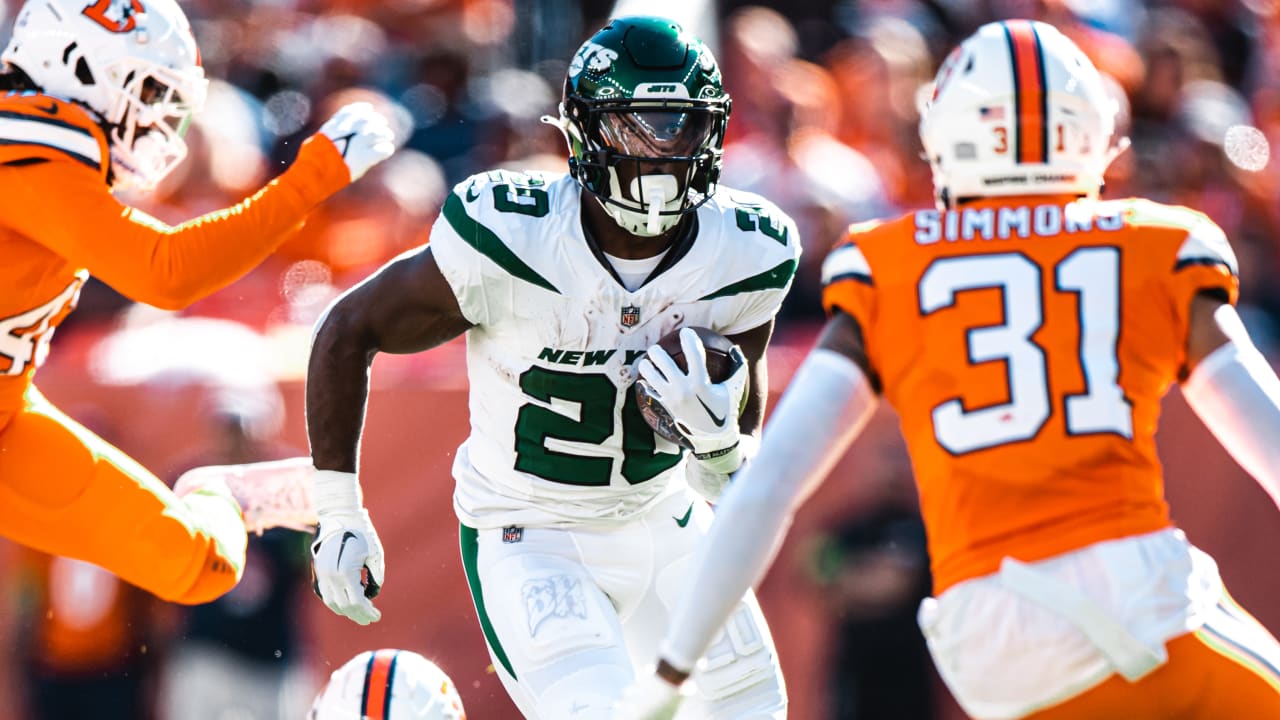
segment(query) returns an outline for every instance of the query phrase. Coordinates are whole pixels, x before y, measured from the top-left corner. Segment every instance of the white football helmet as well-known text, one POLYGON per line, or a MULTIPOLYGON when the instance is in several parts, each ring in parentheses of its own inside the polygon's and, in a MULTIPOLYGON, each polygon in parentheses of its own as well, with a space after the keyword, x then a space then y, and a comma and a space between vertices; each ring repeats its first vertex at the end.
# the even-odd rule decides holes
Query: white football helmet
POLYGON ((85 105, 100 116, 109 139, 115 187, 151 188, 167 175, 186 156, 187 148, 182 138, 192 116, 203 108, 208 85, 188 20, 175 0, 27 0, 16 20, 11 40, 0 59, 25 73, 45 94, 85 105))
POLYGON ((932 97, 921 114, 920 135, 932 172, 940 208, 964 198, 1037 194, 1073 194, 1094 197, 1099 192, 1107 166, 1127 145, 1127 138, 1113 143, 1117 108, 1094 65, 1072 41, 1049 24, 1026 20, 1010 20, 986 24, 957 47, 943 63, 934 81, 932 97))
POLYGON ((394 649, 361 652, 333 673, 327 685, 317 697, 306 720, 465 720, 465 712, 460 698, 450 678, 436 665, 413 651, 394 649))

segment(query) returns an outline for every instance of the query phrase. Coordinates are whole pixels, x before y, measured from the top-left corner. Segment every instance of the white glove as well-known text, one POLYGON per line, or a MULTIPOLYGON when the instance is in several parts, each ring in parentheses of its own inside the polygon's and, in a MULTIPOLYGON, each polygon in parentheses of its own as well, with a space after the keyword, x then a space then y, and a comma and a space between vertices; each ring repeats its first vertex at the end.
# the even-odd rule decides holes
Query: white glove
POLYGON ((653 673, 648 673, 628 686, 619 702, 615 706, 613 720, 671 720, 684 697, 679 688, 653 673))
POLYGON ((356 102, 344 106, 337 111, 320 127, 319 132, 330 139, 341 154, 348 168, 352 183, 357 180, 376 164, 390 157, 395 151, 394 135, 386 117, 376 110, 367 102, 356 102))
POLYGON ((736 345, 733 350, 737 366, 731 376, 722 383, 712 383, 707 372, 705 349, 696 332, 690 328, 680 330, 680 340, 688 371, 683 373, 672 357, 658 345, 651 346, 637 367, 639 382, 645 383, 647 391, 671 416, 695 457, 711 471, 726 474, 737 470, 743 460, 738 449, 739 439, 738 419, 745 395, 748 373, 747 363, 736 345))
POLYGON ((361 505, 359 484, 355 474, 334 471, 316 470, 316 492, 319 520, 317 538, 311 547, 313 572, 313 589, 331 610, 362 625, 378 621, 382 615, 371 602, 381 588, 386 573, 382 546, 367 512, 361 505))

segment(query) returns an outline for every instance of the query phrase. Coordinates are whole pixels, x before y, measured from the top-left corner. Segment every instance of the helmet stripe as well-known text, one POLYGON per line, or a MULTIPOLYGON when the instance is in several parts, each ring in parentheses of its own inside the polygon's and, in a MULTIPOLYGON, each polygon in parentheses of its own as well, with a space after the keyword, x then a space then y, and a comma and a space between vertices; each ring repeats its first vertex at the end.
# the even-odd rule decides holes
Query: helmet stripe
POLYGON ((361 717, 370 720, 387 720, 390 716, 391 702, 391 690, 394 677, 396 660, 400 650, 385 649, 376 651, 371 655, 366 672, 361 705, 361 717))
POLYGON ((1048 147, 1047 97, 1045 79, 1045 67, 1040 39, 1032 23, 1026 19, 1002 22, 1010 49, 1015 95, 1015 158, 1018 163, 1048 163, 1048 147))

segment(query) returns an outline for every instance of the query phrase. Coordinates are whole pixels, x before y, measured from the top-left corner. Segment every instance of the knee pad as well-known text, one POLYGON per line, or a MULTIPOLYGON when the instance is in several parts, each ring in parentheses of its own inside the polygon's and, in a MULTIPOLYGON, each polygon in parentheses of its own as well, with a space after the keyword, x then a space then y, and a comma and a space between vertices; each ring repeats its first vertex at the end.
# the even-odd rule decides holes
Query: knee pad
POLYGON ((735 610, 713 641, 693 677, 698 696, 708 700, 717 700, 726 698, 758 684, 769 683, 781 687, 781 671, 771 638, 757 606, 743 602, 735 610))

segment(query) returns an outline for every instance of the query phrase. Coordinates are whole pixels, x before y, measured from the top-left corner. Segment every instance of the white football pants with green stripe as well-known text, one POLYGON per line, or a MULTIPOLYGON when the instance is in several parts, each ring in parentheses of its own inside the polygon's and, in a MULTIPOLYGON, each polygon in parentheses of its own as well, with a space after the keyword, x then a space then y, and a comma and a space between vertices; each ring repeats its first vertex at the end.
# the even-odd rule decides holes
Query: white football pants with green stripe
MULTIPOLYGON (((468 580, 495 669, 519 710, 530 720, 594 720, 611 716, 611 707, 645 663, 652 663, 670 619, 671 607, 685 586, 694 551, 712 519, 711 510, 702 500, 677 493, 625 524, 577 527, 572 529, 527 527, 519 530, 461 528, 461 549, 468 580)), ((753 594, 746 595, 692 677, 693 696, 681 706, 678 720, 780 720, 786 717, 786 691, 772 638, 753 594)))

